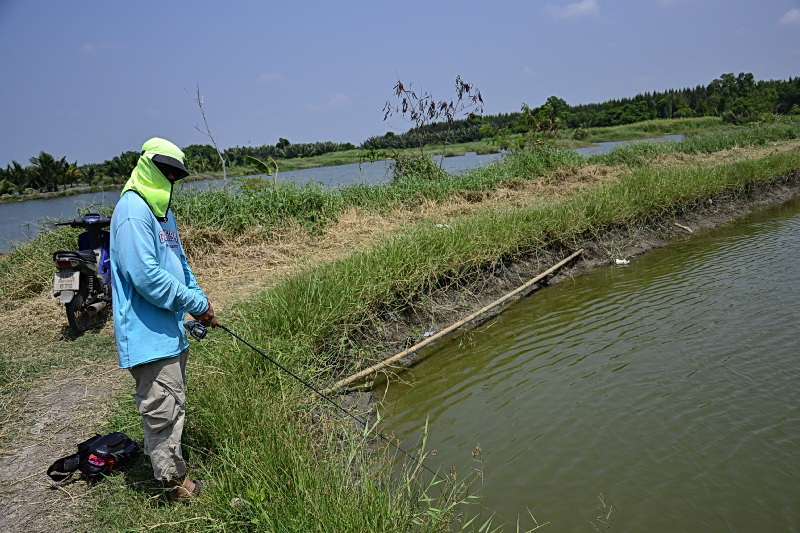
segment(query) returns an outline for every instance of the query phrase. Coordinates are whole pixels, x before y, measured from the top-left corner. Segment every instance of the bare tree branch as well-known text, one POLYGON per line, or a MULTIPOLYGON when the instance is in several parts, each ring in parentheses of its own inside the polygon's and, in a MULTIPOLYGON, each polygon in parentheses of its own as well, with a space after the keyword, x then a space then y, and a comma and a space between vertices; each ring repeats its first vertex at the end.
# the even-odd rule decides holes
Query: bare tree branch
POLYGON ((223 179, 225 185, 227 185, 226 162, 212 134, 209 126, 207 120, 202 97, 199 88, 199 82, 196 88, 196 95, 194 98, 195 103, 197 104, 201 112, 205 128, 203 131, 199 126, 195 125, 196 130, 209 138, 220 159, 222 165, 223 179))
POLYGON ((405 85, 399 78, 392 90, 399 103, 386 102, 383 109, 385 122, 389 117, 397 114, 414 124, 414 131, 417 137, 421 155, 425 154, 423 148, 430 133, 430 125, 443 120, 446 124, 446 133, 442 150, 442 157, 439 164, 441 169, 443 163, 444 153, 449 142, 454 122, 461 116, 468 118, 475 114, 482 114, 484 105, 481 93, 473 84, 466 82, 458 75, 455 80, 456 99, 452 100, 436 100, 429 92, 423 92, 419 95, 411 88, 411 84, 405 85))

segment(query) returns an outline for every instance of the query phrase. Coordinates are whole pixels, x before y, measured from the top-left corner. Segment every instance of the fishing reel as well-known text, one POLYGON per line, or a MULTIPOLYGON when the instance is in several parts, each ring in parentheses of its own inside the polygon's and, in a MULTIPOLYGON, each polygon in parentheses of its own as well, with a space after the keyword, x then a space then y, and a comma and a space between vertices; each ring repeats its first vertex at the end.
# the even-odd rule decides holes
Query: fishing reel
POLYGON ((203 340, 206 336, 208 331, 207 327, 203 325, 200 321, 196 320, 192 320, 190 321, 184 322, 184 326, 191 336, 198 340, 203 340))

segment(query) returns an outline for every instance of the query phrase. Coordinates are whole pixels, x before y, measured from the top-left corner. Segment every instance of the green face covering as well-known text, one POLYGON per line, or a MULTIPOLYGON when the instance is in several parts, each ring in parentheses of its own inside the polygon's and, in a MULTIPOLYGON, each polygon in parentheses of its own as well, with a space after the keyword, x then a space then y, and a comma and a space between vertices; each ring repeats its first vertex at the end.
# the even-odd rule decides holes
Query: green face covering
POLYGON ((174 158, 185 164, 185 155, 178 147, 169 141, 155 137, 146 141, 142 147, 143 153, 121 193, 124 194, 131 189, 139 194, 146 202, 155 216, 160 219, 165 218, 171 202, 172 184, 161 172, 152 161, 154 155, 162 155, 174 158))

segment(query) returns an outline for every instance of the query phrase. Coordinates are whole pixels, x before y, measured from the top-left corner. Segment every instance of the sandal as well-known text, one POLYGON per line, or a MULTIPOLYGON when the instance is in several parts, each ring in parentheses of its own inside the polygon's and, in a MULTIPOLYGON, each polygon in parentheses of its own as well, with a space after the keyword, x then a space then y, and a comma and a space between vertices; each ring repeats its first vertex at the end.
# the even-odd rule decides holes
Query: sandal
POLYGON ((180 484, 176 484, 179 480, 176 480, 167 485, 169 486, 168 496, 171 501, 180 501, 187 502, 196 498, 200 495, 202 488, 203 482, 199 480, 193 481, 194 485, 193 489, 189 490, 184 484, 186 479, 180 481, 180 484))

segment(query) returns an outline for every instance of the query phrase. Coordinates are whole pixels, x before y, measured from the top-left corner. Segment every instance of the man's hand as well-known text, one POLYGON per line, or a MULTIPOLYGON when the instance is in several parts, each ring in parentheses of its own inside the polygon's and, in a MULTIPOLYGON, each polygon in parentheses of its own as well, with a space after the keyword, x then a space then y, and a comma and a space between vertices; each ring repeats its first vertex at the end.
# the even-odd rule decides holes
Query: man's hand
POLYGON ((221 325, 216 318, 211 301, 208 299, 208 309, 201 315, 195 316, 193 315, 195 319, 199 320, 204 326, 209 327, 218 327, 221 325))

